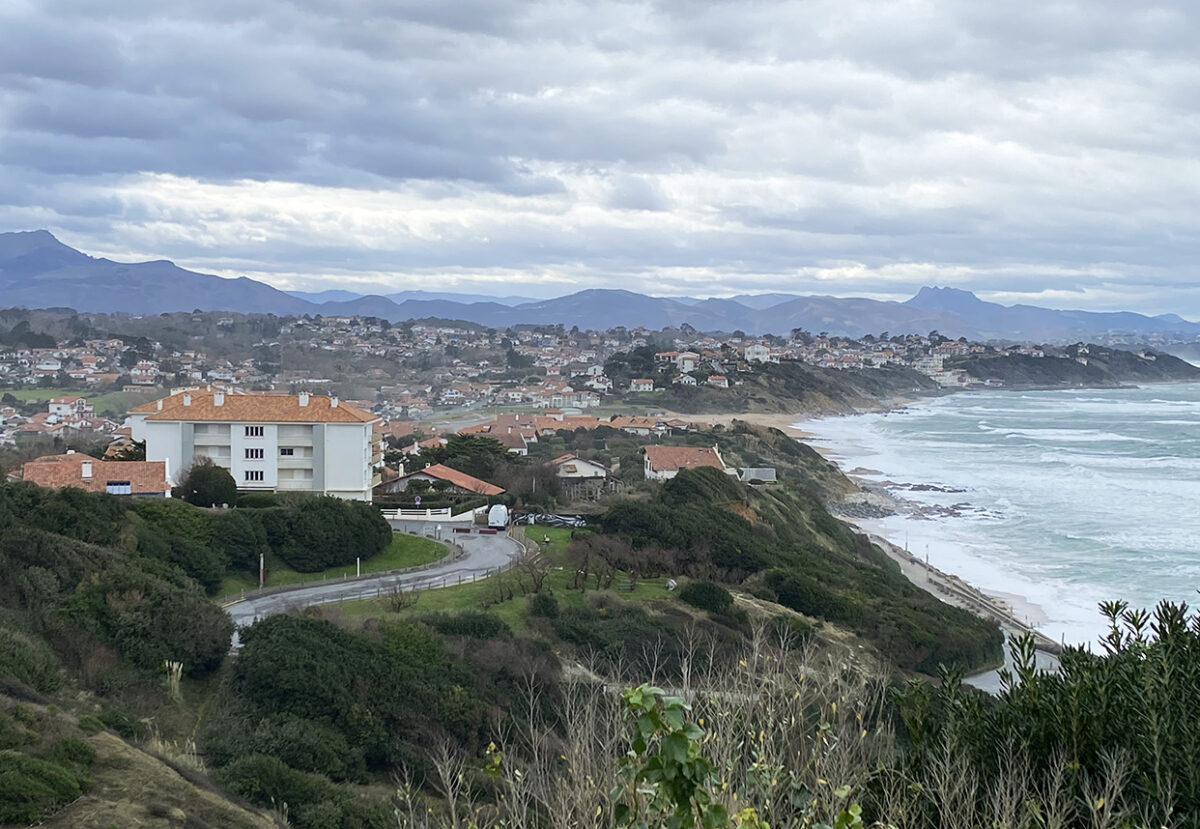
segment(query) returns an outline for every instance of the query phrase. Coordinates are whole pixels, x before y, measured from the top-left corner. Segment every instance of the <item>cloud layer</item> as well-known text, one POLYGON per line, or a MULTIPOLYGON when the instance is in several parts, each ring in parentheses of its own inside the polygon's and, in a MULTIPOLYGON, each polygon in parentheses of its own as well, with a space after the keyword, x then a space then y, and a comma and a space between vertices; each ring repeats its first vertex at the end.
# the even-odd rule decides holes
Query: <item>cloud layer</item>
POLYGON ((117 258, 171 258, 192 269, 254 276, 280 286, 311 289, 365 285, 547 295, 603 285, 663 294, 715 295, 765 291, 901 297, 928 283, 970 288, 999 301, 1199 315, 1200 200, 1199 17, 1183 2, 1142 5, 1096 0, 1032 3, 697 0, 535 3, 498 0, 441 3, 354 0, 122 2, 105 9, 84 0, 16 0, 0 10, 0 229, 48 228, 77 248, 117 258))

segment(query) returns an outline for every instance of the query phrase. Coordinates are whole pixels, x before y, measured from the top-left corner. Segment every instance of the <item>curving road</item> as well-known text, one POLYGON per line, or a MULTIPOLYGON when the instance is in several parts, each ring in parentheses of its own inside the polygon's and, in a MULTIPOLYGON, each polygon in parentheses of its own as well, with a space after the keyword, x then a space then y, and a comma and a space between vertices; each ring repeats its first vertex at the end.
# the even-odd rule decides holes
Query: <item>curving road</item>
MULTIPOLYGON (((463 548, 464 555, 460 558, 410 573, 386 574, 344 582, 298 586, 294 589, 239 601, 225 607, 237 627, 248 626, 260 618, 307 606, 355 599, 370 598, 399 586, 406 590, 419 590, 469 582, 509 567, 522 550, 521 543, 501 532, 495 535, 455 534, 451 537, 448 529, 442 529, 442 539, 452 540, 463 548)), ((433 527, 426 522, 391 521, 392 529, 433 535, 433 527)), ((233 648, 239 647, 235 632, 233 648)))

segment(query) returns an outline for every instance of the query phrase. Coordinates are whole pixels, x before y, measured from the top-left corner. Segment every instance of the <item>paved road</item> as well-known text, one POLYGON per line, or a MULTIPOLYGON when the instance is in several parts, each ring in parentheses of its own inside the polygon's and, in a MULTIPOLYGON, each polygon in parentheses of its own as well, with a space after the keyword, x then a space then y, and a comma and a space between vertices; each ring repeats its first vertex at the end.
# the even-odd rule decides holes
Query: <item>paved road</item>
MULTIPOLYGON (((504 534, 483 535, 471 534, 454 534, 453 540, 463 548, 465 556, 418 572, 371 577, 348 582, 299 586, 292 590, 239 601, 226 608, 237 627, 246 626, 261 618, 296 608, 353 599, 370 598, 401 585, 405 590, 434 588, 470 581, 509 566, 522 549, 520 543, 504 534)), ((425 522, 390 521, 395 530, 432 534, 435 525, 425 522)), ((442 538, 450 541, 450 530, 443 524, 442 538)), ((233 646, 237 647, 236 633, 233 646)))

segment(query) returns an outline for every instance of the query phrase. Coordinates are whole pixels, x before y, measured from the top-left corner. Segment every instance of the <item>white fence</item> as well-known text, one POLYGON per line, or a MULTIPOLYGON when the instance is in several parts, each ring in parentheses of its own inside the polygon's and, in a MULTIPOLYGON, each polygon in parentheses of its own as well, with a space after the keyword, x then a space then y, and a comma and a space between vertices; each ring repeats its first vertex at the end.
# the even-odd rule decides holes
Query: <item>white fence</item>
POLYGON ((431 509, 396 509, 390 510, 382 508, 381 513, 386 520, 433 521, 447 523, 469 523, 473 521, 475 516, 486 513, 489 507, 485 505, 456 515, 451 515, 451 508, 431 509))

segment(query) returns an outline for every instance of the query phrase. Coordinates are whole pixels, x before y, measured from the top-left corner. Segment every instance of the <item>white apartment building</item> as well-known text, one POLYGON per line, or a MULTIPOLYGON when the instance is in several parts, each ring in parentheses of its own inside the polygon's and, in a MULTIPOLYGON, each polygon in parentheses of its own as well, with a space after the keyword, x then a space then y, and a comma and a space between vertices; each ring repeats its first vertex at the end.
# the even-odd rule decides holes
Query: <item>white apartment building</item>
POLYGON ((134 408, 127 419, 134 440, 145 440, 147 461, 167 461, 169 476, 188 468, 197 457, 205 456, 229 470, 241 491, 302 491, 370 502, 373 487, 379 480, 375 469, 382 463, 382 449, 373 428, 379 417, 333 397, 310 395, 232 395, 217 391, 189 390, 134 408))

